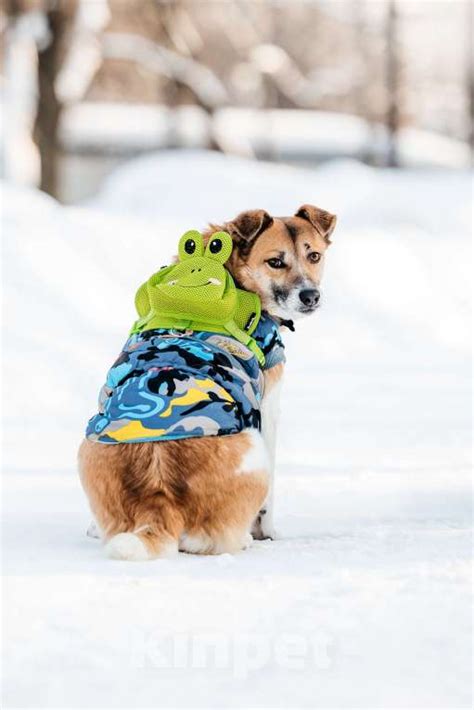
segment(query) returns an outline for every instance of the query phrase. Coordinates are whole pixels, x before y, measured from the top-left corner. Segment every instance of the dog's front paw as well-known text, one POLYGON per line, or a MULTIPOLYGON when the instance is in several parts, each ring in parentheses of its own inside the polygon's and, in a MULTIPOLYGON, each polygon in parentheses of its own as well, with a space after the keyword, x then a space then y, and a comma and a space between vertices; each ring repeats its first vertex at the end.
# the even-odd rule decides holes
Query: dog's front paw
POLYGON ((277 536, 271 520, 269 518, 266 510, 261 510, 252 527, 251 533, 254 540, 275 540, 277 536))

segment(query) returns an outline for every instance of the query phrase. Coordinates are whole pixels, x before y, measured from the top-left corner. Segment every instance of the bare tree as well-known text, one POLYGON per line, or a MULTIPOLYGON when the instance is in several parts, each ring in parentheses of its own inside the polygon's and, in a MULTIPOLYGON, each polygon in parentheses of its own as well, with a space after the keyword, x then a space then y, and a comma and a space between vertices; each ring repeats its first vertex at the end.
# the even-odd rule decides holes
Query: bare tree
POLYGON ((396 5, 396 0, 390 0, 388 8, 386 28, 386 70, 387 104, 386 125, 388 133, 387 165, 391 167, 397 167, 399 163, 397 140, 400 123, 400 113, 399 70, 398 13, 398 9, 396 5))
POLYGON ((66 46, 67 37, 70 30, 77 7, 77 0, 63 0, 59 2, 52 1, 47 3, 46 16, 49 34, 49 41, 45 46, 38 49, 38 105, 34 131, 34 137, 40 153, 41 169, 40 188, 53 196, 58 196, 58 128, 62 105, 58 97, 55 85, 60 69, 66 46))
POLYGON ((472 2, 467 2, 467 59, 466 63, 467 67, 467 89, 469 109, 468 110, 468 138, 471 151, 471 161, 474 157, 474 51, 473 40, 474 18, 474 10, 472 2))

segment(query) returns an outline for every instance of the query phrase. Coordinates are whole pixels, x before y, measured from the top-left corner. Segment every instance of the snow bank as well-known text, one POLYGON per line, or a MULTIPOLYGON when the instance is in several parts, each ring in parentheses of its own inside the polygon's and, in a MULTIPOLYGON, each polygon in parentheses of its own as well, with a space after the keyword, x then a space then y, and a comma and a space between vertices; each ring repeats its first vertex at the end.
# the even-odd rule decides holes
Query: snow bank
MULTIPOLYGON (((309 160, 345 157, 366 160, 368 155, 382 165, 386 159, 388 135, 386 128, 382 123, 371 124, 366 120, 355 115, 325 111, 293 109, 276 109, 262 111, 258 109, 229 107, 217 110, 213 123, 214 136, 227 151, 239 154, 271 155, 277 160, 292 160, 305 162, 309 160)), ((397 147, 401 164, 407 167, 438 166, 448 168, 468 167, 472 164, 468 143, 435 132, 409 127, 400 129, 397 138, 397 147)))
POLYGON ((216 154, 170 152, 135 161, 111 178, 94 201, 81 208, 65 208, 37 192, 4 187, 4 333, 5 551, 6 653, 4 699, 5 707, 229 707, 438 708, 470 707, 470 564, 468 235, 470 231, 470 175, 458 173, 376 171, 352 162, 333 163, 313 172, 224 158, 216 154), (132 322, 134 290, 147 274, 170 259, 182 230, 230 218, 244 208, 263 207, 276 214, 292 213, 302 202, 313 202, 339 214, 340 220, 328 257, 322 310, 287 335, 288 373, 283 397, 277 490, 278 542, 259 543, 243 555, 203 559, 182 555, 176 560, 129 566, 103 559, 99 545, 83 535, 89 516, 75 473, 75 454, 87 418, 95 411, 97 391, 132 322), (217 643, 216 653, 204 658, 202 646, 217 643))
MULTIPOLYGON (((364 160, 369 156, 382 165, 386 159, 388 136, 385 126, 380 123, 373 124, 355 115, 331 112, 300 109, 265 109, 227 107, 216 110, 212 116, 199 107, 190 105, 171 108, 161 105, 118 102, 92 102, 84 101, 65 107, 60 126, 60 140, 66 151, 93 152, 130 155, 134 152, 173 146, 204 148, 213 140, 227 153, 242 155, 273 156, 276 160, 306 163, 342 157, 364 160)), ((460 168, 471 166, 470 148, 466 142, 428 130, 407 127, 400 130, 397 139, 397 147, 401 164, 407 167, 430 167, 460 168)), ((64 91, 75 91, 70 72, 63 72, 61 84, 64 91)), ((88 71, 89 56, 79 76, 88 71)))
POLYGON ((135 152, 156 149, 167 145, 170 141, 186 147, 199 147, 208 143, 210 139, 210 130, 207 114, 197 106, 180 106, 173 109, 152 104, 136 104, 113 102, 81 102, 68 107, 64 112, 60 126, 60 141, 67 150, 73 152, 92 152, 130 155, 135 152))

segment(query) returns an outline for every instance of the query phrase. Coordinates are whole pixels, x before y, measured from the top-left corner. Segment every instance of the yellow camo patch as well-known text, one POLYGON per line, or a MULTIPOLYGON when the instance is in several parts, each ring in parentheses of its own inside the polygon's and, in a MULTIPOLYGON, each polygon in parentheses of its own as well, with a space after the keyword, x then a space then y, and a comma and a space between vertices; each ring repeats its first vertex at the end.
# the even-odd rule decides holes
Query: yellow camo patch
POLYGON ((194 382, 197 387, 192 387, 183 395, 172 400, 167 409, 159 414, 160 418, 168 417, 171 413, 174 406, 184 406, 194 404, 201 401, 209 400, 209 390, 217 393, 224 399, 229 402, 233 402, 234 400, 226 390, 219 386, 209 378, 203 379, 195 379, 194 382))
POLYGON ((124 441, 163 435, 168 429, 151 429, 144 427, 140 421, 134 421, 128 423, 120 429, 111 432, 107 432, 107 436, 120 442, 124 441))

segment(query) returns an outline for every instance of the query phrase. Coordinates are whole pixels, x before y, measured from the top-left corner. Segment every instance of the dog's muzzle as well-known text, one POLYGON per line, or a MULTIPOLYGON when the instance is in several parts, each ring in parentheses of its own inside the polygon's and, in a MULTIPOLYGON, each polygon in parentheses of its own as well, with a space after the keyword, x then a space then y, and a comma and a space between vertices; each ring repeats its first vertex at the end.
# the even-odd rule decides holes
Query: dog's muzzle
POLYGON ((308 312, 314 310, 318 306, 320 298, 320 293, 318 289, 315 288, 311 289, 304 289, 299 292, 299 299, 302 304, 304 308, 300 309, 304 312, 308 312))

